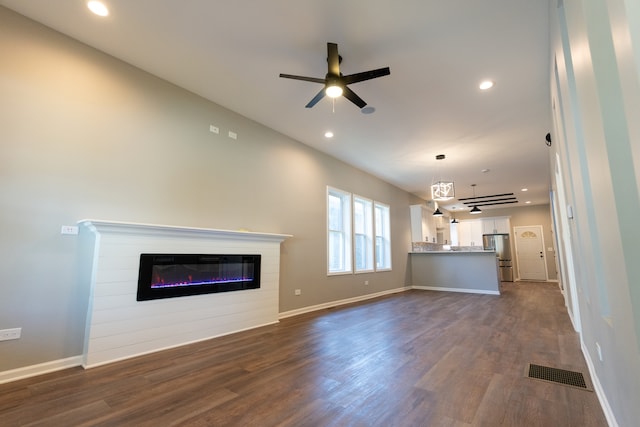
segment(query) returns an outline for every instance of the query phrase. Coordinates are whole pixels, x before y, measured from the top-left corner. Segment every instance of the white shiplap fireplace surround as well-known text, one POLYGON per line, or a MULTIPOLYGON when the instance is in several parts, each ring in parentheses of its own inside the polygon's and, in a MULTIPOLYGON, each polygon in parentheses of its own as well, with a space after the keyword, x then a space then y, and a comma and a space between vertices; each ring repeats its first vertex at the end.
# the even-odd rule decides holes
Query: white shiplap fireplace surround
POLYGON ((280 243, 291 235, 143 224, 96 220, 79 220, 82 253, 85 254, 83 280, 90 288, 83 357, 83 367, 88 368, 161 350, 278 322, 280 243), (144 301, 136 301, 140 253, 211 254, 261 254, 261 286, 256 289, 144 301))

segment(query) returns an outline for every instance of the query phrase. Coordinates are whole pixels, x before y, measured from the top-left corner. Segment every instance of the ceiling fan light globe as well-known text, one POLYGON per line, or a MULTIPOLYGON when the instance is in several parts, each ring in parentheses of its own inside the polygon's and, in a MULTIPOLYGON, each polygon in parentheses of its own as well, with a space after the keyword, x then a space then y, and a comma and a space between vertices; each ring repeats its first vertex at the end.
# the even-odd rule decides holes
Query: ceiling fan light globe
POLYGON ((326 87, 325 92, 328 97, 335 98, 339 97, 343 94, 343 90, 341 86, 337 85, 334 84, 326 87))

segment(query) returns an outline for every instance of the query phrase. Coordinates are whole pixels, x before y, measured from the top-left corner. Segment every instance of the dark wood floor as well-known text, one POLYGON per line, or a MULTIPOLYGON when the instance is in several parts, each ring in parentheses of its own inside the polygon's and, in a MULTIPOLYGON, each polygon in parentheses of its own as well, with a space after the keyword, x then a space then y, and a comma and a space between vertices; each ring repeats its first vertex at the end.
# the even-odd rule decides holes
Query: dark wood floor
POLYGON ((361 303, 284 319, 278 324, 88 370, 76 368, 0 385, 0 426, 46 425, 51 426, 365 426, 607 426, 594 392, 524 378, 525 365, 533 363, 588 373, 556 284, 536 283, 519 284, 505 283, 502 297, 414 290, 361 303))

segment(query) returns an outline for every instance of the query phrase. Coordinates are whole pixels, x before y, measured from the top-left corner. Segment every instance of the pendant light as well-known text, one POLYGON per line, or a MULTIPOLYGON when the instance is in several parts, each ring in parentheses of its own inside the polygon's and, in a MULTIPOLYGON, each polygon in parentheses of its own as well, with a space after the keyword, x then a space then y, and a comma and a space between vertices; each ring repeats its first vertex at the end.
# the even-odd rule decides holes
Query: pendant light
MULTIPOLYGON (((475 205, 471 208, 470 214, 480 214, 482 211, 475 205)), ((473 197, 474 199, 476 198, 475 191, 476 184, 472 184, 473 193, 473 197)))
MULTIPOLYGON (((439 181, 434 182, 431 186, 432 199, 436 201, 445 201, 453 199, 455 197, 455 193, 454 182, 441 180, 438 176, 439 181)), ((436 160, 444 160, 446 155, 440 154, 436 156, 436 160)), ((439 174, 439 167, 438 172, 439 174)))
POLYGON ((434 213, 433 211, 433 216, 438 217, 444 216, 443 215, 443 213, 439 210, 439 206, 434 213))

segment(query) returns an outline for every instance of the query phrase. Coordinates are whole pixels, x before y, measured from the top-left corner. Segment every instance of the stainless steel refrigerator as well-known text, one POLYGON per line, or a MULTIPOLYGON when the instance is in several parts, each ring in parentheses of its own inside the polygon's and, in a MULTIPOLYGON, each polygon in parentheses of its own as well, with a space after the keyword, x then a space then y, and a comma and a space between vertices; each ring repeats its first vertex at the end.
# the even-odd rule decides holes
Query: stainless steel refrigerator
POLYGON ((509 234, 483 234, 483 246, 485 250, 494 250, 498 259, 500 276, 500 280, 511 282, 513 281, 513 271, 510 240, 509 234))

